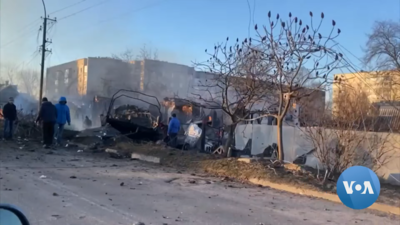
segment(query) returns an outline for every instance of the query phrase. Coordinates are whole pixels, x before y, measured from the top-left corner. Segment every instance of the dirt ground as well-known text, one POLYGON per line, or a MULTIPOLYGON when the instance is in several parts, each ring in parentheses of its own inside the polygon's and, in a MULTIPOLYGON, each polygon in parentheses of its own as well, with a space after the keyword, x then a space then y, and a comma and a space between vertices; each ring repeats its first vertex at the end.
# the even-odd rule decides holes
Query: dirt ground
MULTIPOLYGON (((234 158, 222 158, 217 155, 203 154, 192 151, 184 151, 167 148, 163 146, 152 144, 139 145, 137 144, 123 142, 117 144, 116 148, 122 151, 127 155, 130 153, 139 153, 159 157, 161 158, 161 164, 165 166, 176 167, 186 170, 194 170, 208 173, 215 176, 224 177, 237 180, 243 182, 247 182, 249 178, 255 178, 267 180, 274 183, 283 184, 288 184, 297 187, 332 193, 336 193, 336 181, 327 181, 324 185, 318 180, 313 172, 302 170, 301 171, 288 169, 282 167, 278 168, 272 168, 271 163, 264 161, 256 161, 251 163, 241 162, 234 158)), ((381 190, 380 195, 377 201, 386 204, 400 207, 400 188, 397 186, 381 183, 381 190)))
POLYGON ((352 210, 341 204, 305 196, 297 195, 275 190, 271 188, 239 183, 233 180, 214 177, 204 173, 195 173, 178 168, 164 166, 127 159, 114 159, 103 153, 94 154, 88 150, 78 151, 79 148, 58 148, 51 154, 39 144, 29 141, 20 143, 16 141, 0 141, 0 169, 1 189, 0 201, 16 205, 26 213, 32 224, 50 225, 57 224, 73 225, 78 224, 83 225, 96 224, 100 225, 119 224, 190 224, 195 225, 260 224, 286 224, 307 225, 332 224, 336 225, 349 224, 363 224, 367 225, 386 224, 398 224, 399 217, 371 210, 352 210))

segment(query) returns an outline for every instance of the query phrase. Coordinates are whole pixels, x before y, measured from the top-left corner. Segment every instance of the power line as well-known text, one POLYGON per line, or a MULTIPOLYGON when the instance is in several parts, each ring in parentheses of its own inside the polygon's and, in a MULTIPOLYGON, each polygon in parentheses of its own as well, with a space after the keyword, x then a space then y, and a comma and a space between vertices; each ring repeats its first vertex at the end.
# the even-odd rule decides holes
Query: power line
POLYGON ((29 32, 25 32, 21 35, 17 37, 16 37, 12 40, 1 46, 0 45, 0 49, 2 49, 17 41, 22 38, 30 35, 36 32, 39 32, 40 31, 40 27, 39 29, 35 28, 34 30, 30 29, 29 32))
POLYGON ((23 27, 16 32, 17 33, 19 33, 24 30, 28 28, 29 27, 30 27, 36 23, 40 21, 40 18, 38 18, 34 20, 23 27))
POLYGON ((88 10, 101 5, 105 3, 106 2, 110 1, 111 0, 104 0, 91 6, 85 8, 76 12, 60 18, 57 20, 60 21, 62 20, 73 16, 88 10))
POLYGON ((112 17, 108 19, 101 21, 94 25, 96 25, 107 22, 120 18, 127 16, 133 13, 141 11, 145 9, 153 7, 159 5, 168 0, 162 0, 155 2, 146 6, 139 8, 135 10, 130 10, 124 13, 114 17, 112 17))
MULTIPOLYGON (((38 24, 36 23, 40 21, 40 18, 38 18, 36 19, 24 26, 15 33, 19 33, 32 26, 33 25, 38 24)), ((82 0, 78 2, 67 6, 52 12, 50 13, 56 13, 72 7, 88 0, 82 0)), ((17 35, 17 37, 10 41, 0 47, 0 49, 12 43, 21 38, 21 35, 17 35)), ((25 31, 24 35, 26 33, 25 31)), ((23 34, 22 36, 24 36, 23 34)))
POLYGON ((88 0, 82 0, 78 2, 72 4, 59 9, 49 13, 50 14, 58 13, 59 12, 64 11, 64 10, 72 7, 87 1, 88 0))
POLYGON ((122 18, 134 13, 139 12, 146 9, 159 5, 168 0, 161 0, 156 2, 155 2, 146 6, 141 7, 134 10, 130 10, 117 16, 111 17, 107 19, 99 21, 96 23, 90 25, 86 27, 81 29, 87 31, 95 27, 104 23, 106 23, 117 19, 122 18))

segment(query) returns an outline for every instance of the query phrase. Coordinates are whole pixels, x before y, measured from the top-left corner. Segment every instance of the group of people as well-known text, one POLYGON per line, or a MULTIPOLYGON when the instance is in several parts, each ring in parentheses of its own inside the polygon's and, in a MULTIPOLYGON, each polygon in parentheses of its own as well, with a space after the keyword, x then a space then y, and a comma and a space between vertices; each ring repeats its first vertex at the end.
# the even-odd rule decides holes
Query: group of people
POLYGON ((71 125, 70 111, 67 105, 67 99, 64 97, 60 97, 58 104, 54 105, 45 97, 42 100, 42 104, 37 117, 36 122, 37 124, 42 123, 43 143, 45 148, 49 148, 53 143, 53 138, 56 139, 58 145, 61 145, 63 131, 66 124, 71 125))
MULTIPOLYGON (((67 100, 64 96, 60 98, 58 104, 54 105, 45 97, 42 100, 42 104, 36 120, 36 124, 42 124, 43 139, 43 143, 45 148, 49 148, 53 143, 53 139, 56 139, 57 144, 61 144, 63 131, 66 124, 71 125, 70 111, 67 105, 67 100)), ((8 103, 4 105, 3 109, 4 127, 4 139, 9 140, 13 138, 14 125, 17 118, 17 110, 12 97, 10 98, 8 103)))

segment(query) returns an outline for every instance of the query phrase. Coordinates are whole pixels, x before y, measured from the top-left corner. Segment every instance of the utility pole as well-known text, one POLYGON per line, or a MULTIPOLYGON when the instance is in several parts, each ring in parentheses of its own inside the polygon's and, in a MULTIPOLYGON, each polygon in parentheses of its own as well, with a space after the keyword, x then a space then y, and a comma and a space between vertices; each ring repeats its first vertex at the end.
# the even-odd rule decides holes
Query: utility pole
POLYGON ((47 52, 51 52, 51 50, 48 50, 46 47, 46 43, 52 43, 46 38, 47 30, 47 25, 48 21, 56 22, 56 18, 52 19, 51 20, 47 14, 46 7, 44 0, 42 0, 42 2, 44 10, 43 26, 42 27, 43 37, 41 49, 42 54, 41 63, 41 71, 40 82, 39 101, 39 110, 40 108, 42 103, 43 93, 43 84, 45 65, 45 53, 47 52))
POLYGON ((43 18, 43 24, 42 28, 43 36, 41 50, 42 55, 41 62, 41 69, 40 82, 39 101, 39 110, 42 103, 43 93, 43 84, 45 69, 45 60, 46 52, 51 52, 51 50, 47 49, 46 46, 47 43, 51 43, 51 41, 47 39, 46 35, 47 33, 47 25, 48 21, 56 22, 56 18, 52 19, 48 16, 43 18))

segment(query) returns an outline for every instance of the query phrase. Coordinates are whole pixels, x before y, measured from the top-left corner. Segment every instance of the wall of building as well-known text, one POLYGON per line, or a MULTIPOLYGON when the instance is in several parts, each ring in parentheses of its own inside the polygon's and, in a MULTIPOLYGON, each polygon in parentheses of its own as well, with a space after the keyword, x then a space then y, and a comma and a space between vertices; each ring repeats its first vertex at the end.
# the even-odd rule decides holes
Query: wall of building
MULTIPOLYGON (((391 183, 400 185, 400 134, 375 133, 371 132, 367 134, 356 131, 362 135, 369 135, 365 137, 366 141, 363 141, 359 149, 360 152, 365 151, 371 152, 367 150, 371 145, 375 146, 373 140, 380 139, 382 145, 377 148, 381 149, 391 150, 390 154, 387 154, 385 159, 389 162, 378 170, 377 174, 391 183)), ((263 153, 264 149, 277 142, 277 127, 263 124, 259 125, 247 124, 245 125, 238 125, 235 132, 235 144, 237 149, 244 149, 249 139, 252 139, 251 152, 252 155, 257 155, 263 153)), ((283 126, 283 142, 285 158, 285 161, 292 162, 298 157, 306 153, 315 148, 307 132, 302 128, 298 128, 290 126, 283 126)), ((316 168, 323 168, 323 166, 315 156, 311 154, 307 158, 306 165, 316 168)), ((338 141, 333 139, 336 136, 327 134, 332 131, 326 128, 327 135, 325 135, 326 140, 326 144, 338 141)))
POLYGON ((46 72, 45 83, 45 91, 44 96, 45 96, 51 99, 57 98, 61 95, 68 96, 79 97, 82 92, 82 88, 84 85, 84 67, 87 63, 86 59, 81 59, 54 66, 47 68, 46 72))
POLYGON ((358 98, 364 98, 369 104, 373 103, 385 101, 396 101, 400 100, 400 86, 399 84, 400 76, 398 73, 389 71, 390 72, 364 72, 340 74, 335 74, 335 81, 332 87, 333 91, 332 101, 333 115, 336 116, 340 111, 341 103, 344 98, 357 98, 353 100, 362 101, 358 98))
POLYGON ((194 68, 179 64, 166 62, 155 60, 150 60, 146 59, 141 62, 142 68, 141 78, 139 78, 143 80, 143 85, 141 86, 141 90, 147 93, 155 95, 160 98, 169 97, 176 97, 187 98, 190 85, 192 81, 194 72, 194 68), (143 74, 143 68, 144 70, 144 77, 143 74))
POLYGON ((102 58, 88 57, 87 82, 87 89, 86 94, 91 95, 89 96, 100 95, 106 97, 111 97, 114 93, 120 89, 130 89, 137 90, 139 87, 139 77, 134 72, 134 68, 135 64, 126 63, 120 60, 109 58, 102 58))
POLYGON ((104 58, 88 57, 90 58, 81 59, 55 66, 47 68, 45 94, 51 98, 57 98, 61 95, 77 98, 84 96, 90 96, 99 95, 107 97, 112 95, 119 89, 138 89, 139 82, 138 81, 139 78, 134 78, 133 69, 132 69, 134 65, 118 60, 110 58, 104 58))

